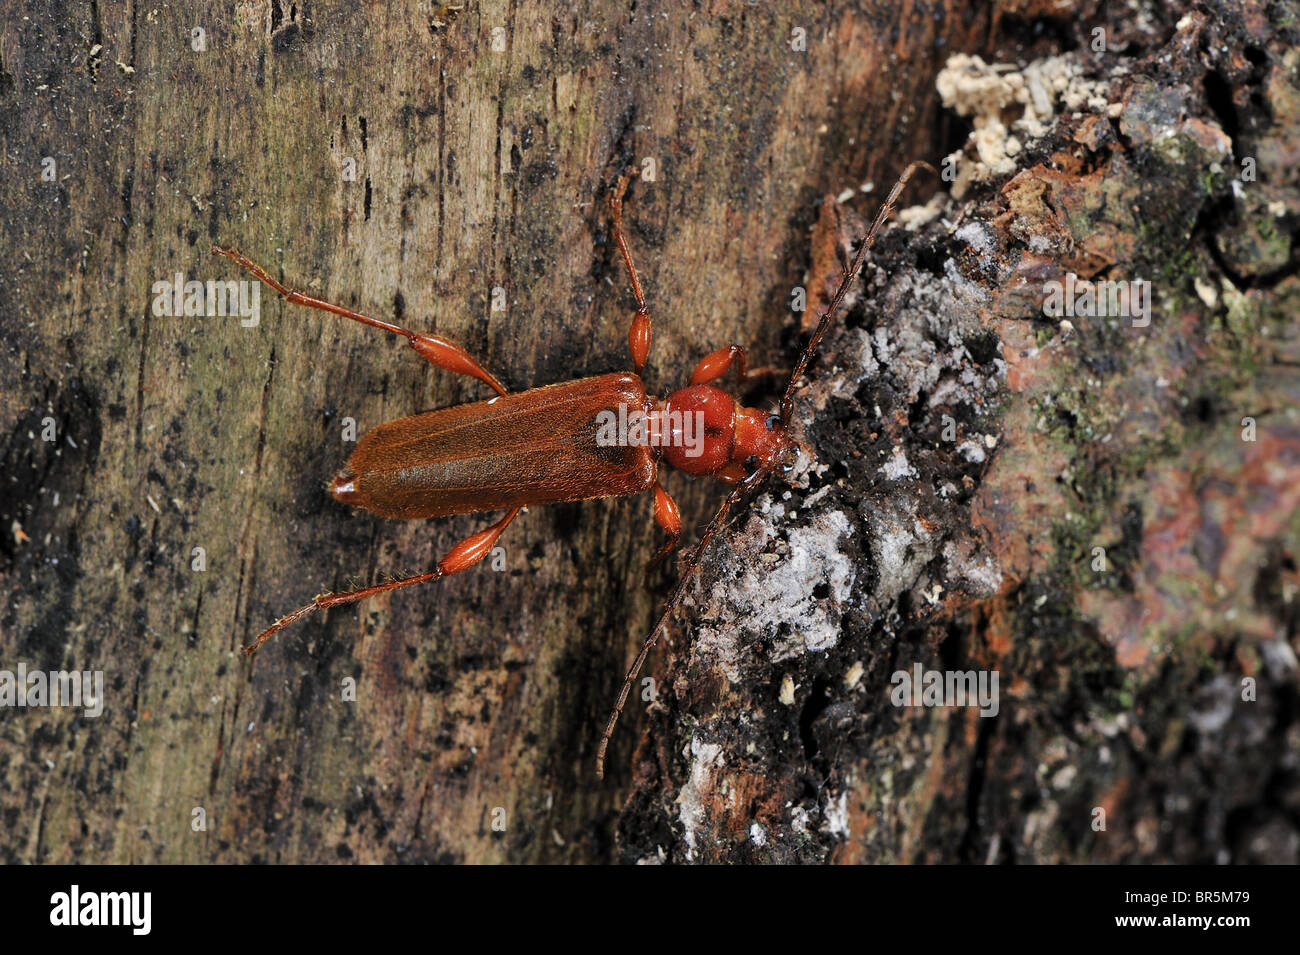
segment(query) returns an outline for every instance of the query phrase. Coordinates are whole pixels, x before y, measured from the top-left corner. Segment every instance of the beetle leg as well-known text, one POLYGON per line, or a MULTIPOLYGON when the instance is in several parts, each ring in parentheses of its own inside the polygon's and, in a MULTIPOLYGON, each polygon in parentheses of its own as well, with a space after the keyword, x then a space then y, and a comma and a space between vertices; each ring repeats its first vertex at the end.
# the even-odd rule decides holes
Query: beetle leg
POLYGON ((651 318, 626 237, 622 230, 622 204, 629 178, 627 174, 620 177, 610 201, 614 238, 623 257, 638 307, 629 329, 628 340, 636 374, 641 375, 648 356, 651 337, 651 318))
POLYGON ((473 377, 487 384, 502 396, 507 390, 467 352, 460 345, 440 336, 417 333, 388 322, 372 318, 289 288, 272 277, 266 270, 235 250, 222 248, 214 245, 211 251, 232 260, 276 291, 287 302, 325 311, 406 337, 415 351, 432 364, 445 370, 473 377))
POLYGON ((691 385, 710 383, 724 376, 734 363, 737 368, 737 381, 741 384, 762 378, 785 374, 786 369, 770 366, 755 368, 747 368, 745 350, 739 345, 732 345, 708 355, 699 362, 693 371, 690 381, 691 385))
POLYGON ((650 575, 666 557, 676 549, 681 536, 682 522, 678 505, 657 480, 653 487, 654 497, 654 515, 656 523, 671 536, 649 562, 645 569, 643 582, 646 589, 650 590, 650 575))
POLYGON ((479 379, 495 390, 500 395, 506 395, 506 390, 496 378, 488 372, 463 348, 450 340, 440 336, 405 332, 411 345, 415 351, 432 364, 449 371, 479 379))
POLYGON ((749 473, 743 465, 739 463, 733 462, 723 467, 720 471, 716 472, 711 476, 727 484, 732 485, 736 484, 745 479, 749 473))
POLYGON ((734 364, 737 369, 738 381, 743 383, 747 377, 745 352, 741 346, 732 345, 727 348, 718 350, 708 355, 699 362, 693 371, 690 381, 691 385, 705 384, 716 380, 724 376, 734 364))
POLYGON ((314 598, 313 602, 283 617, 265 630, 248 646, 243 647, 244 653, 251 654, 273 635, 299 619, 317 610, 354 602, 372 596, 412 585, 434 580, 466 570, 488 555, 505 529, 522 509, 516 506, 502 520, 488 528, 472 535, 453 547, 431 572, 341 594, 322 594, 314 598))

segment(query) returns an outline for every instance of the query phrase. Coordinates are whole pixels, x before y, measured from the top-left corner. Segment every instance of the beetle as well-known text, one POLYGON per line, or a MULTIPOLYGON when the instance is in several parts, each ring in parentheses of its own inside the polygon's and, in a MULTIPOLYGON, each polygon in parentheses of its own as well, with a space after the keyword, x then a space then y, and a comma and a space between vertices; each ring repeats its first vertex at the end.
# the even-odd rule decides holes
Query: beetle
POLYGON ((329 312, 406 338, 417 354, 439 368, 478 379, 498 393, 495 398, 392 420, 367 431, 329 489, 336 499, 387 518, 403 520, 505 510, 504 518, 455 545, 430 572, 339 594, 324 593, 266 628, 243 651, 251 655, 276 633, 310 613, 462 572, 485 558, 524 506, 653 492, 653 518, 669 537, 647 565, 647 573, 676 548, 682 529, 680 510, 657 478, 660 462, 689 474, 711 476, 733 485, 686 563, 662 613, 628 671, 597 748, 596 773, 603 778, 606 749, 636 677, 710 544, 735 504, 779 467, 785 467, 795 446, 787 431, 796 386, 858 273, 877 234, 916 168, 933 168, 919 160, 907 166, 889 193, 790 375, 776 414, 743 406, 715 384, 734 367, 741 382, 746 378, 745 352, 738 344, 710 353, 696 365, 688 385, 660 401, 650 396, 641 377, 650 347, 652 320, 622 225, 623 200, 629 176, 621 176, 610 198, 613 237, 622 256, 637 306, 627 336, 634 369, 511 393, 460 345, 440 336, 419 333, 291 289, 238 251, 213 245, 212 252, 230 259, 278 293, 285 301, 329 312), (598 439, 601 417, 632 411, 651 423, 639 441, 606 442, 598 439), (685 440, 688 420, 702 422, 703 432, 692 453, 685 440))

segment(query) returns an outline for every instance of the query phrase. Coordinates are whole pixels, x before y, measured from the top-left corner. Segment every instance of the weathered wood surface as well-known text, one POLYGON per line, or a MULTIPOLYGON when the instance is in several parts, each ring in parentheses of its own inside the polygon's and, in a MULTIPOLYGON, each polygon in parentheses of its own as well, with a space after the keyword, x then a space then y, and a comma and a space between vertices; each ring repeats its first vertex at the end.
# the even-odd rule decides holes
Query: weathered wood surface
MULTIPOLYGON (((936 74, 951 51, 984 51, 998 35, 983 5, 594 3, 579 13, 530 0, 450 6, 271 2, 175 5, 8 3, 0 27, 0 124, 3 350, 0 354, 0 585, 0 665, 105 670, 106 711, 96 720, 58 709, 0 711, 0 850, 7 861, 600 861, 615 858, 615 823, 633 784, 632 751, 646 718, 630 711, 615 742, 608 781, 592 778, 593 747, 625 666, 659 602, 640 591, 640 568, 655 546, 648 498, 566 505, 526 513, 505 538, 506 565, 300 623, 249 663, 235 651, 260 628, 320 591, 421 570, 486 519, 393 524, 336 505, 324 485, 349 454, 341 429, 481 396, 483 388, 424 366, 401 341, 263 296, 260 323, 153 315, 151 286, 178 273, 202 281, 241 277, 206 251, 212 241, 236 245, 288 281, 324 297, 462 341, 513 389, 624 368, 631 296, 606 236, 602 181, 612 163, 655 161, 656 181, 633 184, 628 205, 631 238, 657 324, 648 380, 659 391, 681 382, 702 353, 738 341, 757 364, 790 362, 796 320, 788 305, 809 264, 809 234, 823 196, 866 181, 885 182, 911 157, 937 158, 965 135, 933 94, 936 74), (506 310, 491 311, 493 287, 505 289, 506 310), (204 548, 207 571, 191 570, 193 548, 204 548), (345 679, 356 679, 356 703, 341 700, 345 679), (806 51, 791 50, 793 29, 806 30, 806 51), (42 441, 44 418, 54 419, 58 440, 42 441)), ((704 518, 720 489, 670 477, 690 523, 704 518)))

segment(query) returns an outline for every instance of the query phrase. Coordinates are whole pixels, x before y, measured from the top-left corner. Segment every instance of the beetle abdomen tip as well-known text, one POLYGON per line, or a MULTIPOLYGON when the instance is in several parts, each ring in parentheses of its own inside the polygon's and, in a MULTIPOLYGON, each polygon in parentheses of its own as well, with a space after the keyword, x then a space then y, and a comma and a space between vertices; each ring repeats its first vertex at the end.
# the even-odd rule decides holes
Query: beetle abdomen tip
POLYGON ((347 468, 337 474, 330 484, 330 493, 337 499, 346 503, 354 504, 358 495, 355 485, 355 475, 347 468))

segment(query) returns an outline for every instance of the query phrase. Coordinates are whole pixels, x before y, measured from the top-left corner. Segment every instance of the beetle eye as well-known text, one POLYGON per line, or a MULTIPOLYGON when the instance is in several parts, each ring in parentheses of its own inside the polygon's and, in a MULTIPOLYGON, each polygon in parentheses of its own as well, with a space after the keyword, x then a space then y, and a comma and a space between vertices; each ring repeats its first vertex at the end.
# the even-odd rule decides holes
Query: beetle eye
POLYGON ((776 430, 776 427, 781 423, 781 419, 779 415, 773 414, 767 418, 765 423, 767 430, 772 431, 776 430))

